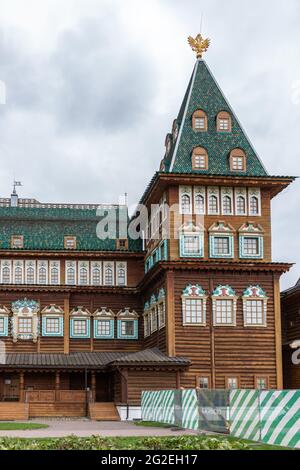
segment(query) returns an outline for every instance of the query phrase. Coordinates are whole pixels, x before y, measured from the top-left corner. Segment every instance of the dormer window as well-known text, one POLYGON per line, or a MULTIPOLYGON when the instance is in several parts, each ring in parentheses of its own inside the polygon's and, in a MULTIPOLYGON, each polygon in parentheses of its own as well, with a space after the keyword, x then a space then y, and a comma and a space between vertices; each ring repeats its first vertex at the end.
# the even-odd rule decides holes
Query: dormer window
POLYGON ((22 235, 18 236, 12 236, 11 239, 11 248, 14 249, 23 249, 24 245, 24 240, 22 235))
POLYGON ((222 111, 218 114, 217 119, 217 131, 220 132, 231 132, 232 128, 232 124, 231 117, 229 113, 225 111, 222 111))
POLYGON ((65 236, 64 239, 64 248, 67 249, 76 249, 76 245, 77 245, 76 241, 76 237, 74 236, 65 236))
POLYGON ((117 239, 116 242, 116 246, 118 250, 128 250, 128 239, 117 239))
POLYGON ((198 147, 193 150, 192 159, 192 166, 193 170, 207 170, 208 166, 208 157, 207 152, 204 148, 200 147, 198 147))
POLYGON ((198 131, 203 132, 207 131, 207 117, 206 113, 202 110, 196 110, 193 115, 192 120, 192 125, 194 130, 200 132, 198 131))
POLYGON ((246 156, 245 152, 241 149, 235 149, 231 151, 230 156, 230 169, 231 171, 244 172, 246 171, 246 156))

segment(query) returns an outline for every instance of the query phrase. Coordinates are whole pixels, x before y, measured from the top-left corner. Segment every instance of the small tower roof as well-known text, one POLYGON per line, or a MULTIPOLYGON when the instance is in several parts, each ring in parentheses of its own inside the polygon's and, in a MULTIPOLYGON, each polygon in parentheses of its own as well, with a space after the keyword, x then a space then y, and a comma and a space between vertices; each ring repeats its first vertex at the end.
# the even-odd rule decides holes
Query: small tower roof
POLYGON ((213 75, 205 61, 201 59, 197 59, 178 115, 175 123, 176 133, 173 129, 172 144, 167 151, 162 163, 162 171, 173 173, 196 173, 212 175, 236 175, 236 172, 230 171, 229 154, 233 149, 240 148, 247 154, 247 170, 238 176, 267 176, 266 170, 228 102, 224 96, 213 75), (202 147, 207 150, 209 161, 208 170, 192 170, 192 152, 195 147, 202 147), (208 120, 208 128, 206 132, 196 132, 192 126, 192 115, 197 110, 201 110, 206 113, 208 120), (216 121, 218 113, 223 111, 229 112, 232 120, 232 127, 231 132, 217 132, 216 121))

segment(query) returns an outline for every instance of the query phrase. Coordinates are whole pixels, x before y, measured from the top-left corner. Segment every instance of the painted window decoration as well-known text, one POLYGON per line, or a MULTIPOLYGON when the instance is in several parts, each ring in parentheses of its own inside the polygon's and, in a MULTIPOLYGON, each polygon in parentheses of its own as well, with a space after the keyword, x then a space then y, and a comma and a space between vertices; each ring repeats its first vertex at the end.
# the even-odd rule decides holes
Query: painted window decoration
POLYGON ((249 215, 252 216, 260 216, 261 214, 261 196, 260 189, 258 188, 249 188, 248 191, 248 202, 249 208, 248 206, 249 215))
POLYGON ((22 260, 14 260, 13 263, 13 280, 14 284, 24 284, 24 261, 22 260))
POLYGON ((3 305, 0 305, 0 337, 7 337, 8 335, 9 313, 9 311, 7 307, 3 305))
POLYGON ((32 285, 35 284, 35 278, 36 270, 35 261, 33 260, 26 260, 25 263, 25 283, 28 284, 32 285))
POLYGON ((126 262, 117 262, 116 265, 116 275, 117 285, 123 287, 127 285, 127 266, 126 262))
POLYGON ((220 285, 213 291, 212 298, 213 316, 213 320, 214 326, 236 326, 236 321, 237 297, 231 286, 225 285, 220 285))
POLYGON ((13 315, 11 319, 12 332, 13 342, 17 342, 19 340, 31 340, 36 343, 38 337, 39 331, 39 326, 38 313, 40 309, 39 303, 33 300, 29 300, 25 298, 25 299, 16 301, 12 303, 12 309, 13 315))
POLYGON ((59 285, 60 283, 60 262, 58 261, 50 261, 49 264, 49 268, 50 284, 53 285, 59 285))
POLYGON ((86 261, 79 261, 78 264, 78 281, 79 285, 88 285, 89 283, 89 263, 86 261))
POLYGON ((188 326, 193 326, 191 325, 200 326, 206 326, 206 301, 207 297, 204 291, 201 286, 197 284, 192 286, 191 284, 186 286, 182 293, 182 305, 183 325, 188 326))
POLYGON ((118 339, 126 339, 131 340, 138 339, 138 314, 133 310, 132 312, 129 308, 125 308, 125 309, 119 312, 117 316, 117 327, 118 339))
POLYGON ((113 312, 105 307, 101 307, 103 308, 97 310, 94 314, 94 339, 114 339, 114 332, 115 316, 113 312))
POLYGON ((165 327, 166 322, 165 313, 165 292, 164 288, 161 288, 159 291, 157 302, 158 323, 158 328, 160 329, 164 327, 165 327))
POLYGON ((239 230, 239 254, 240 258, 253 259, 263 259, 264 255, 264 246, 263 229, 259 224, 247 223, 241 226, 239 230))
POLYGON ((77 281, 76 272, 76 262, 74 261, 66 261, 65 276, 65 280, 67 285, 76 285, 76 279, 77 281))
POLYGON ((102 283, 102 267, 101 262, 100 262, 94 261, 96 262, 91 262, 91 281, 92 285, 97 286, 101 285, 102 283))
POLYGON ((180 227, 179 232, 179 247, 180 257, 204 257, 204 228, 201 226, 196 226, 191 222, 190 222, 180 227))
POLYGON ((47 337, 63 337, 64 333, 64 313, 63 309, 55 304, 51 304, 50 306, 44 308, 41 313, 42 317, 42 336, 47 337))
POLYGON ((38 284, 43 285, 49 284, 48 283, 48 261, 44 260, 39 260, 37 263, 37 280, 38 284))
POLYGON ((157 300, 155 295, 153 293, 150 300, 150 308, 151 326, 151 333, 157 331, 158 327, 158 319, 157 304, 157 300))
POLYGON ((146 302, 144 306, 143 318, 144 324, 144 338, 145 338, 151 335, 151 326, 150 311, 150 307, 149 302, 146 302))
POLYGON ((104 285, 107 286, 114 286, 115 282, 114 281, 114 263, 112 262, 105 262, 103 263, 104 277, 104 285))
POLYGON ((221 221, 212 225, 209 229, 209 252, 210 258, 234 258, 234 235, 233 237, 234 230, 232 226, 221 221))
POLYGON ((267 327, 267 308, 268 298, 265 292, 261 287, 257 285, 258 286, 250 286, 244 291, 243 296, 243 306, 244 326, 250 326, 267 327))
POLYGON ((90 338, 90 320, 91 314, 86 308, 82 307, 75 307, 70 313, 70 338, 78 338, 83 339, 90 338))

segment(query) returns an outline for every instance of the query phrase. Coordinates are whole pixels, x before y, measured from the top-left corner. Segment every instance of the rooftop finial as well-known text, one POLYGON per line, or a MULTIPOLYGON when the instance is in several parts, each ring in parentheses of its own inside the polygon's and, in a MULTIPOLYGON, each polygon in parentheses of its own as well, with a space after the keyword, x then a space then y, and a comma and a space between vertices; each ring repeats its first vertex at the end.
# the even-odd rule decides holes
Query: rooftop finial
POLYGON ((203 53, 207 51, 210 44, 210 39, 208 38, 204 39, 201 33, 200 33, 194 38, 190 36, 188 38, 188 42, 193 51, 195 50, 197 59, 202 58, 203 53))

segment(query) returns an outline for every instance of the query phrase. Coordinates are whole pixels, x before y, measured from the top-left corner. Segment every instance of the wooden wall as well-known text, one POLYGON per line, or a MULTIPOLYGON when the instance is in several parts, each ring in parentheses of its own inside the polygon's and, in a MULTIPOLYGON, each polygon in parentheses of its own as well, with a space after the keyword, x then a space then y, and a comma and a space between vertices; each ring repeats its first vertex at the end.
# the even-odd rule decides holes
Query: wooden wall
POLYGON ((225 388, 225 376, 239 377, 241 388, 251 388, 255 387, 254 375, 264 375, 269 377, 269 387, 276 388, 277 382, 274 304, 273 283, 273 278, 272 274, 263 273, 239 272, 214 273, 202 271, 175 271, 174 291, 175 311, 175 355, 189 358, 193 362, 188 371, 181 375, 181 385, 185 387, 195 387, 198 375, 210 375, 212 380, 212 386, 218 388, 225 388), (269 298, 268 302, 267 327, 243 327, 242 299, 238 298, 237 309, 237 325, 233 327, 213 327, 212 322, 212 303, 210 298, 207 299, 207 326, 183 326, 182 321, 181 294, 188 283, 200 284, 209 295, 218 284, 228 284, 233 287, 237 295, 241 297, 245 288, 251 284, 259 284, 266 292, 269 298))
POLYGON ((131 405, 139 405, 141 400, 141 392, 149 390, 159 390, 176 389, 176 371, 170 371, 166 370, 164 371, 142 370, 128 370, 128 403, 131 405))
MULTIPOLYGON (((295 291, 288 295, 283 295, 281 301, 282 320, 283 342, 286 345, 283 349, 283 368, 284 388, 291 389, 300 389, 300 364, 297 365, 292 363, 292 355, 296 350, 291 349, 288 344, 296 340, 300 340, 300 289, 295 288, 295 291)), ((300 360, 300 354, 298 356, 300 360)))

